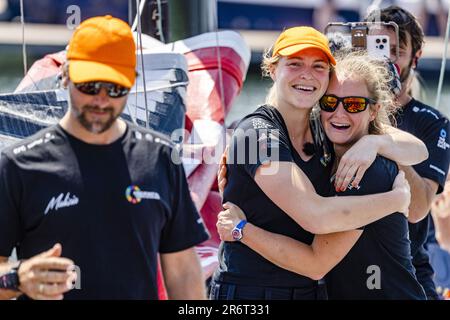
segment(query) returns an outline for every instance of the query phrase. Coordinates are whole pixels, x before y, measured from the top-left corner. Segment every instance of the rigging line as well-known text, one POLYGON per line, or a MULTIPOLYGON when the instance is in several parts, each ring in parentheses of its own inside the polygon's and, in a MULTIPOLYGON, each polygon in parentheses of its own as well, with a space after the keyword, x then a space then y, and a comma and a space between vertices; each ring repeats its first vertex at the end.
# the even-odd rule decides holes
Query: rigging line
POLYGON ((439 108, 441 97, 443 84, 445 71, 446 67, 447 53, 449 37, 450 29, 450 10, 449 8, 448 15, 446 29, 444 44, 444 49, 442 57, 441 67, 439 81, 438 88, 435 105, 435 106, 438 110, 439 108))
POLYGON ((23 0, 20 0, 21 23, 22 29, 22 48, 23 62, 24 78, 28 76, 36 89, 36 90, 40 90, 36 83, 31 76, 32 75, 27 74, 28 69, 27 58, 27 51, 25 37, 25 24, 24 9, 24 5, 23 0))
MULTIPOLYGON (((186 86, 190 83, 187 81, 183 82, 178 82, 172 83, 168 85, 151 87, 146 89, 147 92, 163 90, 163 89, 167 89, 182 86, 186 86)), ((144 91, 140 90, 136 89, 137 92, 142 92, 144 91)))
MULTIPOLYGON (((134 124, 137 124, 136 115, 137 114, 133 115, 132 113, 128 102, 127 100, 126 107, 127 111, 130 116, 131 120, 134 124)), ((136 103, 136 109, 134 110, 137 110, 137 105, 136 103)))
MULTIPOLYGON (((138 93, 137 80, 136 78, 135 85, 135 106, 139 105, 138 104, 138 93)), ((138 117, 137 116, 137 108, 135 108, 135 113, 134 118, 138 117)), ((129 111, 131 117, 131 112, 129 109, 129 111)), ((136 124, 137 124, 137 122, 133 122, 136 124)))
MULTIPOLYGON (((145 108, 146 114, 146 127, 150 126, 149 125, 148 103, 147 98, 146 84, 145 69, 142 44, 142 31, 141 16, 139 13, 137 17, 138 19, 138 40, 141 59, 142 74, 144 93, 145 108)), ((140 0, 136 0, 136 3, 137 7, 140 7, 140 0)), ((145 3, 145 0, 142 2, 145 3)))
POLYGON ((220 98, 223 110, 225 116, 225 108, 226 108, 225 104, 224 87, 223 80, 222 63, 222 59, 219 44, 219 37, 217 29, 215 33, 216 35, 216 49, 218 64, 219 85, 220 93, 220 98))
POLYGON ((21 15, 22 35, 22 50, 23 60, 24 76, 26 76, 28 68, 27 67, 27 55, 25 37, 25 28, 24 9, 24 5, 23 0, 20 0, 20 9, 21 15))
POLYGON ((133 21, 133 17, 132 12, 133 14, 132 0, 128 0, 128 22, 130 26, 132 25, 133 21))
MULTIPOLYGON (((130 26, 132 25, 133 21, 133 17, 132 12, 133 14, 132 1, 134 0, 128 0, 129 14, 129 22, 130 26)), ((128 101, 126 105, 126 106, 131 119, 133 123, 137 125, 137 119, 136 121, 137 112, 137 108, 135 110, 136 114, 133 116, 132 112, 128 103, 128 101)), ((134 84, 135 90, 135 105, 137 106, 138 104, 138 85, 137 76, 134 84)), ((138 13, 138 6, 136 9, 137 15, 138 13)), ((136 37, 136 43, 138 42, 136 37)))
POLYGON ((142 0, 142 2, 136 1, 136 15, 134 19, 134 21, 131 28, 133 30, 131 31, 136 31, 140 17, 141 16, 145 6, 146 0, 142 0), (140 2, 140 6, 139 3, 139 2, 140 2))
POLYGON ((162 11, 161 0, 157 0, 158 14, 157 13, 158 18, 156 22, 157 23, 157 27, 159 31, 160 36, 160 40, 164 43, 165 43, 165 39, 163 31, 162 22, 162 11))
MULTIPOLYGON (((218 63, 219 86, 220 92, 220 98, 222 106, 222 108, 224 116, 225 116, 226 112, 224 89, 223 78, 222 62, 222 58, 220 50, 219 35, 218 27, 217 23, 218 19, 217 7, 215 5, 214 12, 214 16, 215 22, 214 20, 215 28, 216 48, 216 52, 218 63)), ((225 123, 225 118, 224 121, 225 123)))

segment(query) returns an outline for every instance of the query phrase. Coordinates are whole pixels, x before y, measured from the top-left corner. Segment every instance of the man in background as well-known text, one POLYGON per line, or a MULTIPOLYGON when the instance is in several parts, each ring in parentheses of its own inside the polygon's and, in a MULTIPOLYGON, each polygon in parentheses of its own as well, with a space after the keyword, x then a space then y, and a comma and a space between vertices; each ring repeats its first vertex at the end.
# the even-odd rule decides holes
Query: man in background
MULTIPOLYGON (((390 6, 384 9, 372 11, 365 20, 371 22, 377 21, 386 22, 395 22, 399 28, 399 45, 400 51, 399 58, 396 62, 400 70, 400 75, 402 86, 402 90, 398 96, 397 101, 403 107, 396 117, 398 128, 413 134, 426 144, 429 154, 429 158, 420 164, 412 167, 402 167, 405 173, 411 188, 411 203, 409 213, 409 224, 412 256, 417 278, 423 287, 429 299, 439 299, 433 280, 433 269, 430 263, 428 253, 425 247, 431 218, 429 214, 432 201, 436 195, 443 191, 449 167, 450 159, 449 140, 450 128, 448 119, 434 108, 414 99, 411 95, 411 84, 421 55, 424 42, 424 34, 422 28, 415 17, 407 11, 397 6, 390 6)), ((390 36, 391 54, 391 59, 395 58, 397 41, 394 31, 387 28, 384 32, 390 36)))

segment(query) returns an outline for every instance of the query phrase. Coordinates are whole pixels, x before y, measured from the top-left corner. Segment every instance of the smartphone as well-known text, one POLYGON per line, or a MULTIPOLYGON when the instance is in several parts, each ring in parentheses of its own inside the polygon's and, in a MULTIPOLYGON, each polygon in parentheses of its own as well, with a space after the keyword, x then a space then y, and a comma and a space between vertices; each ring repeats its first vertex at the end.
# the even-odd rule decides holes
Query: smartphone
POLYGON ((376 59, 389 59, 390 57, 390 47, 389 36, 385 35, 368 35, 367 38, 367 49, 368 55, 376 59))
POLYGON ((325 29, 325 34, 335 41, 337 48, 347 48, 351 46, 352 48, 362 50, 367 50, 368 55, 377 59, 388 59, 395 63, 399 57, 399 36, 398 25, 393 22, 330 22, 325 29), (392 49, 396 52, 390 60, 391 55, 390 40, 389 36, 381 34, 378 35, 374 34, 375 28, 389 28, 395 32, 395 38, 397 45, 392 49))
POLYGON ((365 27, 355 27, 351 29, 351 39, 352 47, 355 48, 365 49, 367 45, 366 41, 367 35, 367 28, 365 27))

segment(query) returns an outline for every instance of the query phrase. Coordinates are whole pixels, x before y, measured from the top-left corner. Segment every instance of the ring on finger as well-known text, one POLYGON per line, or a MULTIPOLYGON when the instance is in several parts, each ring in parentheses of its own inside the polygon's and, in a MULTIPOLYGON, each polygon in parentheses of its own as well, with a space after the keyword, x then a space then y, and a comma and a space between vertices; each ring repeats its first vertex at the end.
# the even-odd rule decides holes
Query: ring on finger
POLYGON ((38 287, 38 291, 41 295, 42 294, 44 290, 44 286, 46 286, 42 283, 40 283, 38 287))

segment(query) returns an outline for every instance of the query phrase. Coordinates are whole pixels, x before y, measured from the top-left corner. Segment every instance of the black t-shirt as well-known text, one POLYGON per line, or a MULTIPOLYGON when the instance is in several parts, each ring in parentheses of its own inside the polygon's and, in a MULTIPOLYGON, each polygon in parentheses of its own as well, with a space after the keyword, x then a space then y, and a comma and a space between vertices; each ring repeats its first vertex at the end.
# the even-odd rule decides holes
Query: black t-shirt
MULTIPOLYGON (((439 184, 438 193, 442 192, 445 182, 450 162, 450 146, 449 142, 450 126, 448 119, 437 110, 416 100, 412 99, 408 104, 403 107, 396 117, 397 127, 414 135, 425 143, 429 153, 429 158, 425 161, 413 167, 420 176, 434 181, 439 184)), ((423 246, 427 239, 429 225, 431 217, 429 215, 418 223, 413 224, 409 224, 411 244, 411 250, 413 258, 413 263, 417 271, 417 276, 419 281, 424 287, 428 295, 435 296, 435 288, 432 280, 433 270, 429 262, 428 254, 423 246)))
MULTIPOLYGON (((368 225, 363 228, 363 233, 356 243, 342 261, 326 275, 327 290, 329 299, 425 299, 424 291, 415 276, 411 259, 410 242, 408 236, 408 225, 406 217, 402 214, 397 212, 368 225)), ((398 171, 396 164, 388 159, 378 156, 373 164, 366 172, 358 188, 349 187, 345 192, 337 194, 341 196, 366 195, 390 191, 398 171)))
MULTIPOLYGON (((266 161, 292 162, 299 166, 311 181, 319 194, 328 192, 329 185, 330 169, 325 167, 321 164, 319 155, 315 155, 308 161, 303 161, 291 143, 285 123, 280 113, 274 108, 270 106, 262 106, 241 121, 235 131, 230 144, 230 152, 227 162, 227 176, 228 182, 224 191, 224 202, 229 201, 239 206, 245 212, 249 222, 268 231, 288 236, 304 243, 311 244, 313 239, 313 234, 307 232, 267 197, 254 180, 254 176, 258 167, 266 161)), ((273 264, 245 245, 238 242, 226 242, 221 245, 219 253, 220 266, 214 277, 216 281, 245 285, 287 287, 301 287, 310 288, 316 285, 316 281, 280 268, 273 264)))
POLYGON ((170 253, 186 249, 200 243, 209 237, 191 199, 183 168, 178 159, 177 149, 162 135, 128 123, 126 133, 114 143, 107 145, 96 145, 88 144, 68 134, 58 125, 46 129, 5 150, 0 160, 0 256, 9 256, 13 247, 17 248, 19 259, 26 259, 50 248, 57 242, 62 243, 62 255, 73 260, 80 270, 81 288, 65 293, 65 299, 157 299, 157 253, 170 253))

